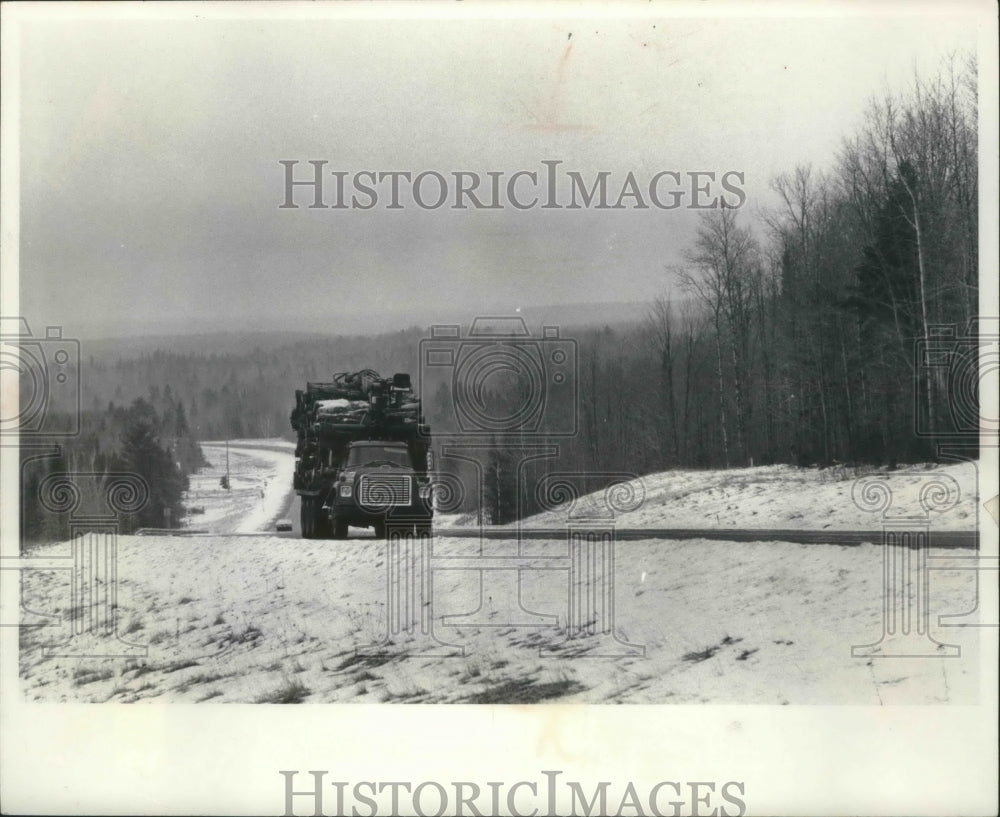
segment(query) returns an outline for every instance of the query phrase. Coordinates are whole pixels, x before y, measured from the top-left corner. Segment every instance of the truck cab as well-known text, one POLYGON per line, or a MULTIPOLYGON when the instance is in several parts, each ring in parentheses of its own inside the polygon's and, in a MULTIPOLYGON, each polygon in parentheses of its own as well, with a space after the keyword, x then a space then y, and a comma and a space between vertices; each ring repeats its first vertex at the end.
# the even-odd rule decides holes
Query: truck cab
POLYGON ((376 535, 384 535, 387 524, 411 525, 418 531, 430 529, 432 514, 430 488, 425 462, 417 462, 412 448, 401 442, 376 440, 361 440, 349 444, 346 458, 324 506, 334 538, 345 538, 349 525, 375 528, 376 535))

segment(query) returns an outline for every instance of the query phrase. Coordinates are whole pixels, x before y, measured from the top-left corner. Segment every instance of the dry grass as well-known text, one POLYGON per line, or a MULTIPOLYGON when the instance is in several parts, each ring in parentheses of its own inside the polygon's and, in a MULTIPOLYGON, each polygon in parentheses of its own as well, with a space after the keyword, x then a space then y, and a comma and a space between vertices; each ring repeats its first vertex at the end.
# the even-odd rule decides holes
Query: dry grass
POLYGON ((73 671, 73 682, 74 686, 81 686, 99 681, 109 680, 115 676, 115 672, 112 668, 98 669, 79 668, 73 671))
POLYGON ((312 691, 299 681, 286 678, 282 685, 269 692, 262 694, 255 699, 255 703, 286 704, 300 704, 312 691))
POLYGON ((573 680, 567 679, 546 683, 536 683, 532 678, 506 681, 466 698, 464 702, 479 704, 501 704, 536 703, 563 697, 585 691, 585 687, 573 680))

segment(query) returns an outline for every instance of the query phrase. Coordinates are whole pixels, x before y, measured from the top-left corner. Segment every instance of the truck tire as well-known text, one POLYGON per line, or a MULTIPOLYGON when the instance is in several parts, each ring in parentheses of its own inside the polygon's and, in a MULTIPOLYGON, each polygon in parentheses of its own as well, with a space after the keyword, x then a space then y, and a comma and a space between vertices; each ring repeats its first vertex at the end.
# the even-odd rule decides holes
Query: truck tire
POLYGON ((301 497, 300 502, 300 518, 301 534, 303 538, 310 539, 315 538, 315 522, 314 501, 312 497, 301 497))

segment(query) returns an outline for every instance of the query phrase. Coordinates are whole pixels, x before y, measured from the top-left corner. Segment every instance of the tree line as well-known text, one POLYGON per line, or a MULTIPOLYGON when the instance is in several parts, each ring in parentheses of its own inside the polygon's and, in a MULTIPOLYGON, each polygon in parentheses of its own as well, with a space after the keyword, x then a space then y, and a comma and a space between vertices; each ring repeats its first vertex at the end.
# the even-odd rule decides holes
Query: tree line
MULTIPOLYGON (((839 462, 889 464, 937 459, 943 442, 961 439, 966 456, 977 455, 978 371, 976 343, 961 340, 978 313, 978 152, 977 79, 975 61, 950 58, 935 78, 915 78, 908 92, 871 100, 859 130, 846 136, 830 170, 799 166, 772 180, 777 205, 754 220, 743 211, 722 209, 705 213, 682 264, 666 269, 665 293, 650 305, 644 324, 579 332, 577 435, 567 438, 532 436, 531 442, 559 445, 559 465, 538 461, 520 467, 509 439, 495 438, 480 475, 482 504, 490 521, 503 522, 543 509, 533 487, 547 470, 640 474, 680 467, 725 467, 783 463, 824 466, 839 462)), ((493 391, 485 398, 499 417, 513 410, 518 398, 513 386, 493 391)), ((455 465, 467 482, 478 478, 468 463, 455 465)), ((452 397, 444 393, 434 405, 446 405, 452 397)))
POLYGON ((85 341, 82 345, 86 362, 81 380, 84 406, 97 411, 110 400, 123 404, 141 398, 156 404, 160 399, 182 401, 191 431, 198 440, 282 437, 292 438, 289 418, 295 391, 309 381, 329 380, 335 372, 372 368, 389 375, 396 371, 416 372, 418 343, 427 333, 416 327, 403 331, 365 336, 255 336, 252 342, 240 343, 240 336, 209 336, 183 352, 162 348, 134 353, 131 340, 102 341, 92 353, 85 341))
MULTIPOLYGON (((705 213, 682 263, 665 270, 663 295, 651 303, 643 323, 562 329, 561 337, 576 340, 575 380, 577 401, 549 399, 540 428, 514 437, 484 434, 449 440, 478 446, 478 463, 440 456, 448 436, 436 436, 437 462, 466 487, 459 510, 481 509, 486 522, 507 522, 543 507, 534 485, 553 470, 591 474, 647 473, 681 467, 729 467, 781 463, 822 466, 840 462, 894 463, 933 459, 940 441, 976 423, 975 345, 953 343, 963 354, 932 360, 920 355, 921 345, 938 344, 943 325, 961 335, 978 311, 978 128, 976 63, 953 58, 932 78, 916 77, 907 92, 871 100, 859 128, 846 135, 830 168, 794 167, 771 181, 777 206, 758 214, 728 208, 705 213), (524 445, 555 445, 559 454, 522 463, 524 445), (559 436, 544 432, 569 428, 575 433, 559 436)), ((336 371, 419 372, 420 343, 430 333, 417 328, 369 336, 260 337, 242 347, 231 338, 193 350, 134 352, 125 342, 88 357, 82 376, 85 434, 67 449, 72 460, 110 469, 139 461, 127 448, 153 445, 140 428, 159 428, 157 446, 172 453, 182 475, 198 465, 193 440, 293 435, 288 422, 294 391, 308 380, 326 380, 336 371)), ((486 414, 513 417, 530 397, 519 378, 499 375, 480 394, 486 414)), ((428 421, 437 433, 454 426, 455 384, 443 381, 422 395, 428 421)), ((175 500, 171 487, 153 517, 175 500)))
POLYGON ((692 315, 676 315, 669 296, 655 304, 649 322, 660 354, 670 429, 685 421, 677 399, 690 385, 673 369, 686 367, 689 349, 708 338, 716 382, 702 404, 716 416, 710 463, 728 465, 775 461, 824 464, 839 460, 894 461, 933 457, 937 440, 964 429, 968 421, 955 407, 964 398, 974 410, 977 394, 958 394, 954 380, 962 358, 930 360, 921 354, 921 346, 937 346, 941 326, 961 335, 978 313, 978 179, 976 71, 974 61, 961 65, 953 57, 933 79, 916 78, 907 94, 871 100, 860 130, 846 137, 833 168, 824 172, 800 166, 772 180, 780 205, 762 216, 763 230, 757 232, 733 209, 706 214, 683 267, 674 271, 680 289, 701 308, 692 315))
POLYGON ((125 407, 109 403, 104 410, 82 411, 76 419, 53 411, 45 420, 50 430, 79 428, 79 435, 33 441, 32 447, 22 447, 21 502, 21 531, 23 543, 63 541, 70 537, 73 517, 116 517, 119 532, 131 533, 142 527, 176 527, 184 515, 183 493, 188 487, 188 475, 207 463, 187 421, 184 403, 167 395, 160 395, 156 404, 140 397, 125 407), (66 502, 70 491, 77 494, 76 502, 66 502), (120 475, 129 475, 125 484, 117 482, 120 475), (59 488, 64 476, 69 488, 59 488))

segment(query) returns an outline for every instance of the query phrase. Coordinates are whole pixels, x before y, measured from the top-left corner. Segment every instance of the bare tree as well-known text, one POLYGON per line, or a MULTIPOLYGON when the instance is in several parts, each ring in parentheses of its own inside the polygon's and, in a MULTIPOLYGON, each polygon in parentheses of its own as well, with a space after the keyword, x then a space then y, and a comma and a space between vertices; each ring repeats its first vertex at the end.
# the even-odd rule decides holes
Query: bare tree
POLYGON ((750 230, 738 224, 736 210, 724 208, 703 214, 695 245, 685 258, 692 269, 680 272, 681 285, 703 304, 711 316, 715 332, 716 370, 719 392, 720 425, 726 465, 730 465, 730 457, 723 355, 723 341, 727 336, 733 375, 733 391, 736 407, 737 441, 741 458, 748 458, 749 403, 747 398, 748 361, 752 315, 753 277, 759 273, 759 254, 757 244, 750 230))
POLYGON ((660 379, 666 416, 666 429, 672 444, 672 459, 675 464, 680 456, 675 395, 673 335, 675 322, 672 297, 668 294, 656 297, 648 309, 645 321, 645 327, 650 336, 659 361, 660 379))

